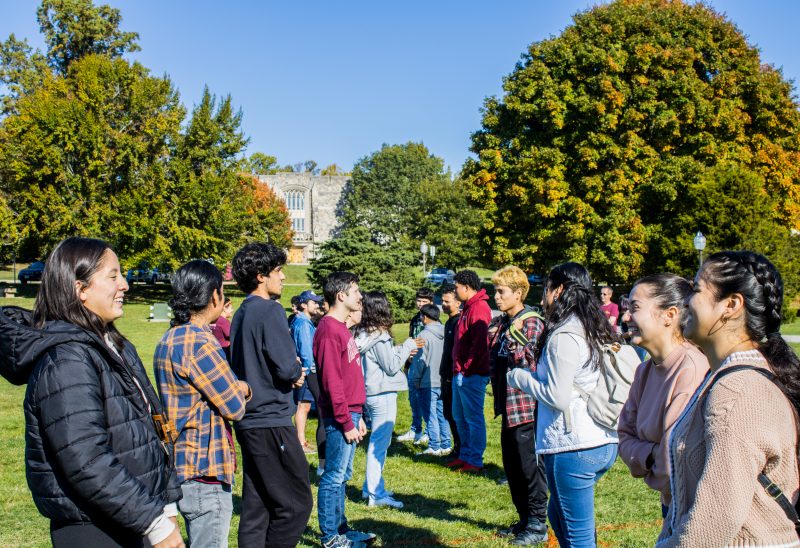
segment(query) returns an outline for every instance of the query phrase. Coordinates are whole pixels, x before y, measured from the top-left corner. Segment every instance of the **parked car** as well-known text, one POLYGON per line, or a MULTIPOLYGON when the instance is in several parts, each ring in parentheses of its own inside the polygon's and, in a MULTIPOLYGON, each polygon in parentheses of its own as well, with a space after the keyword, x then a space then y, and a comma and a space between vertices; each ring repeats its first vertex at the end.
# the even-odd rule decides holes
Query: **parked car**
POLYGON ((435 268, 425 277, 426 281, 434 285, 441 285, 445 283, 453 283, 455 272, 452 270, 442 267, 435 268))
POLYGON ((26 268, 19 271, 18 275, 18 279, 23 286, 30 281, 41 281, 45 265, 44 262, 38 261, 31 264, 26 268))
POLYGON ((158 268, 149 268, 145 266, 140 266, 139 268, 129 269, 126 274, 126 279, 128 283, 139 282, 154 284, 158 282, 170 282, 170 274, 159 270, 158 268))
POLYGON ((543 284, 547 276, 543 275, 541 275, 531 274, 527 277, 530 284, 543 284))

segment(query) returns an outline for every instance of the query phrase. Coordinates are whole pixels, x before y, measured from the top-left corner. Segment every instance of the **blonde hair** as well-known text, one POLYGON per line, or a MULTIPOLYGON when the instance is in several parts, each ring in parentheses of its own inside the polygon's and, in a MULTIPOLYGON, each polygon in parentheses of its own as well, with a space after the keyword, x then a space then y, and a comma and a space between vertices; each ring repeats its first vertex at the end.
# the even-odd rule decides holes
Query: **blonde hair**
POLYGON ((494 273, 492 279, 492 283, 496 286, 500 285, 509 287, 514 292, 521 291, 521 301, 525 301, 527 295, 530 287, 526 274, 519 268, 515 266, 507 266, 494 273))

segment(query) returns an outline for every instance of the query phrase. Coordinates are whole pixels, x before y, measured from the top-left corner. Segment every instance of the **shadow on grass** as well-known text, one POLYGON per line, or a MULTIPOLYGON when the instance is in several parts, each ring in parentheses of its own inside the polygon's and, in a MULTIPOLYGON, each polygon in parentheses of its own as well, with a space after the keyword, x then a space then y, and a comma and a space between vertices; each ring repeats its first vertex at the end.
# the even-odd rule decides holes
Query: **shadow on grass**
POLYGON ((427 529, 418 527, 412 527, 394 522, 385 520, 367 519, 357 519, 350 523, 351 527, 357 530, 371 532, 376 534, 382 546, 440 546, 444 544, 435 533, 427 529))

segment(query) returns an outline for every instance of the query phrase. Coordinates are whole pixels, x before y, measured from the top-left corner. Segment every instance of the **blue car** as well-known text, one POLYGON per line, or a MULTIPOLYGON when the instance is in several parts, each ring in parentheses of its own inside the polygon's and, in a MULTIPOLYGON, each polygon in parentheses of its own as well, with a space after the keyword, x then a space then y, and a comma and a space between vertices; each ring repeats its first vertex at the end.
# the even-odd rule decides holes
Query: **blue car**
POLYGON ((44 262, 38 261, 33 263, 29 266, 19 271, 17 278, 23 286, 30 281, 41 281, 45 266, 44 262))

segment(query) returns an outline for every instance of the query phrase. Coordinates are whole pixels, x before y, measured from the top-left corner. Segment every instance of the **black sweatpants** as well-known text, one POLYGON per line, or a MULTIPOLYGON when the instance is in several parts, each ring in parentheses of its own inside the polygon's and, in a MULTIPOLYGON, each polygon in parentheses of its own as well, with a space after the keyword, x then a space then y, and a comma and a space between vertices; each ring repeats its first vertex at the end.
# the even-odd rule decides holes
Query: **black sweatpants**
POLYGON ((308 465, 294 426, 238 430, 237 437, 242 450, 243 466, 243 482, 241 514, 238 535, 238 546, 249 548, 258 547, 292 547, 296 546, 307 524, 313 505, 313 501, 308 476, 308 465))
POLYGON ((443 404, 443 414, 449 425, 453 442, 453 455, 457 457, 459 456, 460 448, 460 439, 454 418, 452 412, 452 398, 453 394, 452 389, 452 379, 443 379, 441 385, 441 396, 443 404))
POLYGON ((534 517, 544 523, 546 519, 548 493, 543 459, 535 453, 535 438, 536 426, 533 422, 509 428, 506 424, 505 416, 501 433, 501 446, 503 463, 513 503, 522 522, 527 523, 529 517, 534 517))
POLYGON ((72 548, 90 546, 88 547, 105 548, 117 547, 124 548, 150 548, 151 544, 141 535, 129 530, 124 530, 116 526, 101 527, 93 523, 73 524, 66 524, 62 525, 51 522, 50 527, 51 540, 53 548, 72 548))
POLYGON ((316 409, 318 424, 316 431, 316 436, 317 450, 319 459, 325 459, 325 448, 326 436, 320 404, 320 392, 318 375, 315 371, 307 375, 305 381, 315 400, 316 404, 316 409))

